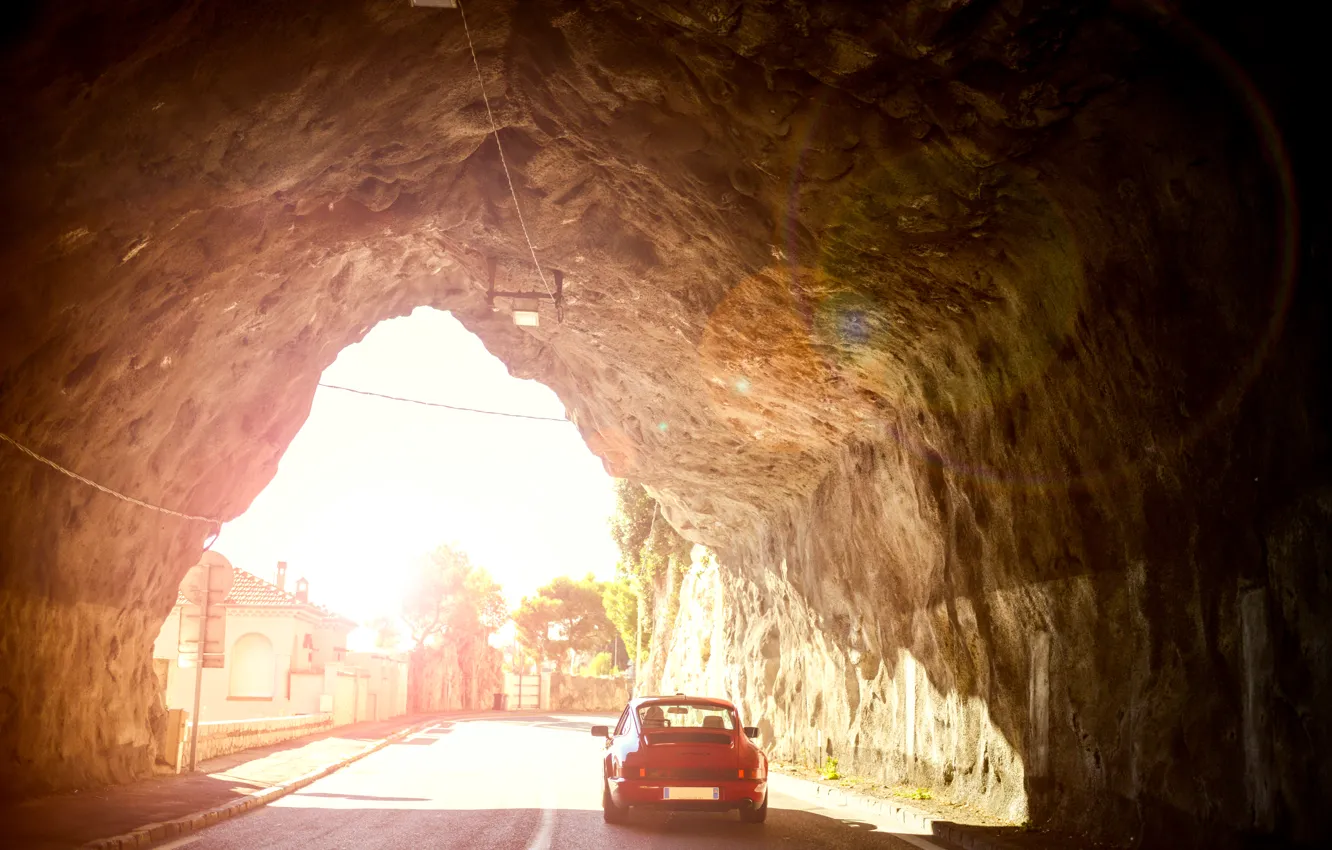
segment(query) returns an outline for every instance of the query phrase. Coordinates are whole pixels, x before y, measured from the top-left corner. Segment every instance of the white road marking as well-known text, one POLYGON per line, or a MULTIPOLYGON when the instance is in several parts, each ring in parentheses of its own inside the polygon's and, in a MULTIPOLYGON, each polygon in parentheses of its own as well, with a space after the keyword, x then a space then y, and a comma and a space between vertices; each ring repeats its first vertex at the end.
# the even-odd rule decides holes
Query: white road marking
POLYGON ((550 847, 553 833, 555 814, 554 809, 543 806, 536 831, 526 850, 546 850, 550 847))

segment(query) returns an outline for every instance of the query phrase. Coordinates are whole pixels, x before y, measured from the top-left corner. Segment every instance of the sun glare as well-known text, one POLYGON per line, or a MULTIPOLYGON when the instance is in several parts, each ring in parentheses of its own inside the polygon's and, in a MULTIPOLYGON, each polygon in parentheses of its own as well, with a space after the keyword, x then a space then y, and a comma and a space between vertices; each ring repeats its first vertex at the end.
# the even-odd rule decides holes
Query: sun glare
MULTIPOLYGON (((224 527, 216 548, 238 566, 271 580, 278 560, 289 562, 289 582, 303 576, 309 580, 311 600, 360 622, 397 613, 410 563, 442 543, 453 543, 493 574, 511 605, 557 575, 613 577, 616 554, 606 526, 614 507, 611 481, 571 424, 515 419, 425 407, 319 387, 308 420, 285 453, 276 476, 246 513, 224 527)), ((346 348, 324 374, 324 382, 391 395, 470 407, 560 417, 565 412, 555 393, 540 383, 515 378, 450 314, 420 307, 409 316, 380 323, 358 344, 346 348)))

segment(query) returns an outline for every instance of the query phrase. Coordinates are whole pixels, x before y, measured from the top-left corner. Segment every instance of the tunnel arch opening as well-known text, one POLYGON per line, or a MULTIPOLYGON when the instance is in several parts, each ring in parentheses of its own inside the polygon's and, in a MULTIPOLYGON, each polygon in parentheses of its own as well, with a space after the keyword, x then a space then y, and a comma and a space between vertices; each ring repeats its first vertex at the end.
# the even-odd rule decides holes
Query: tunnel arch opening
MULTIPOLYGON (((590 453, 553 392, 535 382, 518 379, 449 313, 420 307, 408 315, 380 322, 322 372, 309 415, 285 452, 274 477, 243 514, 224 525, 213 547, 240 567, 291 592, 295 581, 314 590, 298 596, 359 625, 343 641, 350 650, 401 652, 412 648, 412 625, 402 620, 415 589, 412 578, 437 547, 447 544, 498 583, 509 610, 556 576, 613 578, 616 555, 607 530, 615 499, 602 462, 590 453), (397 644, 380 645, 394 633, 397 644)), ((410 710, 422 711, 434 704, 412 704, 410 710)))

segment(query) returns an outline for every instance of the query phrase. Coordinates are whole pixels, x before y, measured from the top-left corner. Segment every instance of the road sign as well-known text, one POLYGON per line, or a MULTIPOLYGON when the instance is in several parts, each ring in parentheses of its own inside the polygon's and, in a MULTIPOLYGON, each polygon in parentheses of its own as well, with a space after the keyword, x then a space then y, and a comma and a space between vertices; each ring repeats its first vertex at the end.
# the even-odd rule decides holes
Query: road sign
POLYGON ((181 586, 181 591, 192 604, 182 607, 179 634, 179 652, 207 669, 224 667, 225 637, 225 610, 223 604, 233 584, 233 569, 225 558, 210 551, 205 553, 199 564, 191 568, 181 586), (201 657, 199 642, 202 636, 203 645, 201 657))
POLYGON ((207 620, 202 620, 202 607, 190 605, 182 607, 179 634, 179 650, 182 656, 190 659, 194 663, 198 663, 200 622, 205 622, 202 666, 206 668, 220 668, 224 666, 225 650, 225 608, 219 605, 210 605, 207 620))
POLYGON ((204 592, 206 588, 209 595, 209 605, 221 604, 232 587, 233 579, 233 570, 231 565, 224 557, 210 550, 202 555, 200 563, 190 568, 180 586, 182 592, 188 600, 196 605, 202 605, 204 601, 204 592))

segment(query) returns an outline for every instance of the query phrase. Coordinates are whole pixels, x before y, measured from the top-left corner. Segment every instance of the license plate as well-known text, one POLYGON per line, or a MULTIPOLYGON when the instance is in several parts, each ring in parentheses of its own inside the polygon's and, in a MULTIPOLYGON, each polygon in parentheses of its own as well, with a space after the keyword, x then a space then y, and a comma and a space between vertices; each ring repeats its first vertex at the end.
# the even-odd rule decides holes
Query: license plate
POLYGON ((720 800, 719 788, 715 787, 663 787, 663 800, 720 800))

